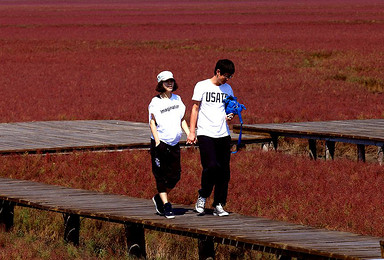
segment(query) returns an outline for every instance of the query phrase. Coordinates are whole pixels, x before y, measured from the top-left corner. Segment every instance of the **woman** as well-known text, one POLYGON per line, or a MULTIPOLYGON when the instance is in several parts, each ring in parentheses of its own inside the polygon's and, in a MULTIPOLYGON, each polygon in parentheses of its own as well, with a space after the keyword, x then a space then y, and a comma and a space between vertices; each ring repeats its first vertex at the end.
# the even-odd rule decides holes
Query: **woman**
POLYGON ((171 71, 163 71, 157 75, 158 84, 155 90, 160 93, 152 99, 149 105, 149 123, 151 131, 151 149, 152 171, 155 178, 158 193, 152 199, 155 205, 158 214, 163 215, 167 218, 175 218, 171 203, 168 200, 168 194, 175 186, 180 179, 181 168, 180 163, 180 148, 179 143, 183 129, 187 136, 190 130, 184 118, 185 110, 185 106, 179 96, 172 93, 173 91, 177 90, 178 86, 171 71))

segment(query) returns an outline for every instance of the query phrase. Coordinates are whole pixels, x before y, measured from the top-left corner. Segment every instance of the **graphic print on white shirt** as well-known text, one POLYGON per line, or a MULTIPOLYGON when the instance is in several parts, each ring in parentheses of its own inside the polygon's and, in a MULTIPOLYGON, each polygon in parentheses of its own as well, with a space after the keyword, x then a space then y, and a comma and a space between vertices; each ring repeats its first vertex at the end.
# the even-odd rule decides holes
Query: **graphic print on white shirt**
POLYGON ((233 92, 231 86, 226 83, 219 86, 212 83, 210 79, 206 79, 197 83, 195 87, 192 99, 196 101, 200 101, 200 105, 197 123, 197 135, 203 135, 215 138, 224 137, 230 134, 228 125, 226 119, 225 107, 223 100, 229 95, 233 96, 233 92))
MULTIPOLYGON (((149 123, 151 120, 151 115, 154 115, 157 126, 157 130, 159 137, 159 139, 169 145, 173 146, 177 144, 180 140, 182 133, 181 125, 181 121, 184 116, 185 112, 185 107, 179 95, 172 94, 170 98, 160 98, 159 96, 155 96, 151 101, 148 108, 149 112, 149 123)), ((151 133, 151 138, 154 139, 153 135, 151 133)))

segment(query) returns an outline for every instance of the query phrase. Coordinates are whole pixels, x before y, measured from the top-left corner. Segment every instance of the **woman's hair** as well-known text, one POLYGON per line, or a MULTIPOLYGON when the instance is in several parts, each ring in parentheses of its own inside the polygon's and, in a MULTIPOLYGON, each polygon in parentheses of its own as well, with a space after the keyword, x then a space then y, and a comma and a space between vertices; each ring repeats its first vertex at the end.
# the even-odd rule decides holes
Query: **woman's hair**
POLYGON ((216 64, 214 72, 214 74, 215 76, 218 68, 220 70, 220 74, 222 75, 226 73, 230 74, 230 75, 234 74, 235 70, 235 68, 234 64, 231 60, 225 59, 221 59, 223 60, 219 60, 216 64))
MULTIPOLYGON (((165 81, 160 81, 157 85, 155 91, 156 89, 156 91, 161 93, 166 91, 163 85, 163 82, 165 81)), ((178 86, 175 80, 174 79, 170 79, 174 81, 174 84, 172 92, 178 89, 178 86)))

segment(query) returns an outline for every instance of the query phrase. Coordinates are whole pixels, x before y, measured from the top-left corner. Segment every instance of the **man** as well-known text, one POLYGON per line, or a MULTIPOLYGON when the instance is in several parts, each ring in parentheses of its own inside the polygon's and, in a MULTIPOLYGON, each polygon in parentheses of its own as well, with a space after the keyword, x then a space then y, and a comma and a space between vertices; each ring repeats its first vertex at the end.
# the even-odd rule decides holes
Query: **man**
POLYGON ((235 70, 234 63, 227 59, 217 61, 214 72, 214 76, 208 79, 198 82, 195 87, 192 99, 193 103, 190 121, 190 132, 186 142, 193 143, 197 140, 199 144, 201 163, 203 168, 201 180, 201 188, 198 192, 198 199, 195 206, 195 210, 200 214, 204 213, 206 199, 210 196, 214 187, 214 199, 213 204, 215 216, 225 216, 230 215, 222 208, 225 206, 228 192, 228 185, 230 178, 230 158, 231 138, 227 121, 232 120, 233 114, 226 115, 225 108, 223 100, 229 95, 233 96, 233 92, 231 86, 226 82, 233 77, 235 70))

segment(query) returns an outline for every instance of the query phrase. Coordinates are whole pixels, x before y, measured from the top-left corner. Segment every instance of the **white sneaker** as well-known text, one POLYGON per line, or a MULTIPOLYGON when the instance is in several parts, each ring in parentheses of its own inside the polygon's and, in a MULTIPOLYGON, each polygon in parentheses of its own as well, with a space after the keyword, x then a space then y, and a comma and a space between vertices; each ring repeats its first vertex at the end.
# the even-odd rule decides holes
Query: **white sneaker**
POLYGON ((220 203, 219 204, 215 206, 213 213, 214 216, 228 216, 229 214, 229 213, 225 211, 220 203))
POLYGON ((204 213, 205 204, 206 202, 206 198, 204 198, 199 195, 197 201, 195 205, 195 208, 196 212, 200 213, 204 213))

